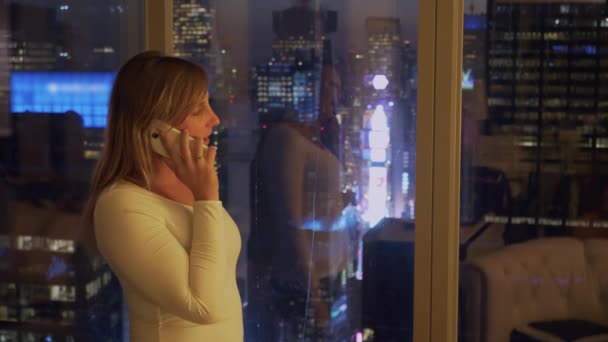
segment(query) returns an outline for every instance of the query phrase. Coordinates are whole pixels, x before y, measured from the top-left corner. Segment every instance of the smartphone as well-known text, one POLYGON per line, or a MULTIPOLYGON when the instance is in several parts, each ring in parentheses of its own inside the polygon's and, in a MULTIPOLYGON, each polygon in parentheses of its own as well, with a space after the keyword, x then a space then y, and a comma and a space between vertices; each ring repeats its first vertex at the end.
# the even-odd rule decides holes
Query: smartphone
MULTIPOLYGON (((167 137, 168 143, 174 145, 179 145, 181 140, 181 131, 174 127, 164 122, 158 120, 154 120, 151 126, 150 131, 151 144, 153 151, 165 157, 170 158, 170 156, 163 143, 160 136, 159 132, 168 132, 167 137)), ((190 149, 194 153, 196 141, 192 136, 189 137, 190 149)), ((206 154, 209 146, 203 145, 203 154, 206 154)))

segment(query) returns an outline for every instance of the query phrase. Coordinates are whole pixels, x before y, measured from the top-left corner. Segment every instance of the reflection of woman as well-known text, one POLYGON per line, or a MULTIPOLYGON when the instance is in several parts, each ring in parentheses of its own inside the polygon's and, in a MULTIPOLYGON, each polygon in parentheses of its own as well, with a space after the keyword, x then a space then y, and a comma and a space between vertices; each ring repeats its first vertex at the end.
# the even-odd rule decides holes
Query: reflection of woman
POLYGON ((129 310, 131 341, 239 341, 243 339, 241 304, 236 282, 235 269, 240 247, 240 236, 236 226, 219 201, 217 176, 214 169, 215 147, 203 155, 203 144, 208 144, 208 138, 219 119, 210 107, 206 72, 195 64, 176 58, 144 53, 134 57, 123 66, 116 77, 111 97, 105 148, 93 178, 91 198, 85 217, 89 224, 94 224, 96 245, 119 279, 124 291, 129 310), (154 119, 165 121, 183 131, 179 147, 169 145, 165 134, 160 134, 171 158, 165 158, 151 151, 149 128, 154 119), (192 151, 187 139, 190 134, 197 139, 192 151))
MULTIPOLYGON (((252 232, 249 248, 254 264, 251 269, 257 270, 250 277, 259 280, 256 291, 260 294, 259 298, 250 292, 251 300, 272 306, 271 318, 263 318, 268 321, 278 321, 285 326, 286 334, 295 339, 306 330, 306 336, 299 337, 316 339, 326 335, 329 324, 330 284, 346 266, 349 249, 348 232, 338 224, 343 207, 339 181, 340 167, 338 159, 328 150, 312 139, 314 126, 291 123, 282 123, 271 126, 259 148, 257 158, 257 168, 260 191, 263 195, 258 206, 262 207, 257 229, 252 232), (315 322, 312 326, 305 326, 305 319, 315 322)), ((266 335, 264 340, 274 341, 278 338, 266 335)))

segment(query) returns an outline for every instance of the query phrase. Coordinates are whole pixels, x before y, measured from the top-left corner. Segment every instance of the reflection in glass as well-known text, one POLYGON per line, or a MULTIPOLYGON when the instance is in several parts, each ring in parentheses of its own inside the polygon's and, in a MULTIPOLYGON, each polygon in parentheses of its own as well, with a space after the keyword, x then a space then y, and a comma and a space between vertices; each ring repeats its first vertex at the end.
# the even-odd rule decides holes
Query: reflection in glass
POLYGON ((88 181, 94 160, 90 159, 101 149, 109 91, 113 76, 125 51, 127 2, 119 0, 70 2, 51 0, 12 0, 0 2, 0 280, 0 341, 75 341, 120 340, 122 320, 114 318, 122 315, 121 296, 115 280, 106 278, 106 265, 88 257, 80 243, 81 220, 80 212, 87 195, 88 181))
POLYGON ((464 64, 474 65, 476 55, 488 60, 478 64, 479 71, 471 89, 463 89, 462 130, 461 233, 465 238, 461 244, 460 315, 460 337, 462 341, 516 341, 545 340, 606 339, 608 331, 605 296, 607 292, 606 269, 601 264, 608 252, 606 203, 608 199, 605 141, 607 137, 606 116, 603 94, 608 84, 600 81, 608 58, 607 30, 601 24, 608 15, 608 3, 595 1, 542 1, 488 0, 482 3, 470 1, 464 17, 486 22, 483 30, 464 26, 464 64), (472 46, 481 53, 472 54, 472 46))
MULTIPOLYGON (((248 246, 241 254, 237 276, 242 294, 248 338, 252 341, 296 340, 363 341, 411 338, 413 235, 416 148, 415 135, 417 84, 417 2, 396 0, 331 2, 289 1, 268 2, 193 0, 173 0, 173 35, 175 55, 203 64, 209 72, 211 103, 223 122, 214 134, 219 149, 216 166, 220 177, 222 201, 237 223, 248 246)), ((118 285, 101 258, 86 255, 80 244, 80 216, 92 167, 103 146, 108 93, 117 68, 126 57, 127 13, 137 1, 107 0, 58 1, 12 0, 0 4, 0 295, 0 340, 40 341, 121 340, 124 325, 118 285)), ((481 75, 472 64, 470 73, 472 81, 481 75)))
MULTIPOLYGON (((369 271, 378 271, 383 277, 368 278, 368 285, 381 278, 404 290, 404 296, 377 297, 379 302, 393 299, 396 305, 388 311, 377 311, 373 302, 362 303, 362 287, 368 291, 367 297, 375 296, 385 289, 380 284, 365 286, 364 262, 366 242, 393 240, 404 250, 413 250, 387 231, 403 229, 402 219, 413 219, 414 195, 416 86, 415 81, 415 48, 402 34, 402 21, 392 13, 380 11, 378 16, 368 16, 356 10, 358 20, 343 19, 345 27, 340 26, 341 16, 354 8, 328 4, 318 7, 306 1, 298 1, 295 6, 273 7, 272 18, 272 43, 267 53, 252 52, 257 63, 253 71, 252 96, 259 134, 251 170, 252 208, 251 226, 247 246, 247 303, 245 314, 247 339, 251 341, 364 341, 411 338, 410 311, 412 287, 401 278, 412 270, 407 267, 397 276, 389 272, 391 260, 400 260, 396 249, 378 260, 369 271), (357 25, 364 33, 348 52, 335 47, 344 45, 349 33, 347 25, 357 25), (373 230, 379 231, 376 236, 367 240, 363 237, 373 230), (386 225, 385 217, 398 217, 394 223, 386 225)), ((382 4, 388 9, 399 6, 389 1, 382 4)), ((371 248, 367 257, 372 258, 380 251, 371 248)), ((252 19, 260 23, 257 13, 252 19)))

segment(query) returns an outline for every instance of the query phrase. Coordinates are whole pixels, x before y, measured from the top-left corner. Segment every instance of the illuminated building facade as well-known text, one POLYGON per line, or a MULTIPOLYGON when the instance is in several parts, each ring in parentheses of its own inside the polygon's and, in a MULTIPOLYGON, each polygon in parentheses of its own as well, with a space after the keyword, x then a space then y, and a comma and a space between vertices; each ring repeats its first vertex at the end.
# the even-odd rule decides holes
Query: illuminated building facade
POLYGON ((473 90, 475 86, 474 84, 476 79, 485 79, 486 67, 486 45, 487 19, 485 15, 477 14, 465 14, 464 21, 463 52, 463 75, 462 86, 463 90, 473 90))
POLYGON ((204 66, 209 70, 213 70, 213 58, 214 52, 212 49, 214 41, 214 33, 213 26, 215 15, 215 9, 213 8, 210 0, 173 0, 173 25, 174 55, 178 57, 184 58, 204 66))
POLYGON ((325 35, 335 32, 337 25, 337 13, 333 11, 324 11, 319 13, 305 5, 296 5, 285 10, 273 12, 273 29, 275 36, 271 61, 267 63, 256 67, 254 87, 257 111, 262 124, 275 120, 286 115, 297 122, 313 122, 319 119, 322 73, 323 64, 328 62, 323 60, 331 48, 331 41, 325 35))
POLYGON ((362 171, 361 186, 363 217, 372 227, 382 218, 388 216, 413 218, 414 204, 415 131, 416 96, 415 89, 415 51, 409 47, 409 42, 401 41, 401 31, 399 19, 393 18, 371 18, 366 19, 366 28, 368 39, 369 70, 364 80, 367 84, 367 93, 364 99, 366 108, 363 114, 362 127, 363 133, 362 142, 364 166, 362 171))
MULTIPOLYGON (((122 340, 123 318, 121 291, 109 268, 98 258, 89 258, 80 247, 81 213, 92 165, 85 160, 85 137, 90 130, 95 130, 93 135, 100 140, 107 110, 108 95, 114 75, 107 70, 116 70, 119 62, 120 24, 126 10, 120 2, 32 0, 8 2, 0 6, 0 105, 7 105, 7 125, 14 134, 0 141, 5 176, 0 182, 0 210, 3 215, 0 221, 0 341, 75 341, 122 340)), ((0 121, 0 131, 5 127, 0 121)))
POLYGON ((368 67, 367 56, 363 53, 359 51, 353 51, 348 54, 348 61, 344 73, 342 92, 343 90, 344 107, 339 108, 339 113, 341 118, 343 133, 344 190, 352 192, 356 194, 358 192, 361 176, 362 155, 361 140, 361 131, 363 114, 365 107, 365 101, 364 96, 366 88, 364 82, 365 77, 368 72, 368 67))
POLYGON ((57 9, 50 7, 42 7, 23 5, 13 3, 6 7, 9 10, 11 39, 10 44, 10 66, 11 70, 54 70, 60 66, 65 59, 65 52, 60 39, 65 33, 59 22, 57 15, 57 9), (27 19, 35 16, 38 19, 33 23, 27 19))
POLYGON ((258 111, 262 122, 265 122, 268 118, 279 119, 276 115, 292 115, 291 119, 302 122, 309 121, 313 121, 318 116, 319 81, 315 65, 295 63, 270 62, 265 65, 259 65, 256 69, 256 84, 255 89, 257 90, 256 99, 258 111))
POLYGON ((585 133, 582 138, 589 147, 600 147, 608 134, 604 124, 597 125, 608 120, 608 12, 608 4, 604 1, 534 1, 490 0, 488 4, 488 65, 487 84, 489 117, 488 134, 516 134, 520 136, 519 145, 525 147, 543 146, 542 142, 552 127, 578 129, 585 133))
POLYGON ((14 151, 9 158, 5 158, 6 171, 21 182, 3 183, 0 193, 0 206, 7 208, 0 226, 0 340, 15 341, 60 341, 121 340, 123 319, 121 293, 117 280, 100 258, 89 258, 79 244, 82 229, 81 210, 86 200, 86 186, 90 172, 84 160, 83 150, 84 130, 82 117, 74 113, 25 113, 12 116, 13 137, 8 141, 14 151))
POLYGON ((608 159, 608 100, 608 5, 605 1, 583 0, 562 1, 548 0, 490 0, 487 9, 488 24, 487 37, 487 67, 486 88, 488 114, 481 126, 484 141, 492 142, 493 151, 500 151, 500 157, 492 160, 491 152, 479 159, 506 174, 509 179, 519 183, 516 188, 524 189, 515 197, 512 216, 534 217, 529 221, 512 220, 512 227, 504 233, 506 243, 518 242, 538 236, 538 230, 530 229, 529 222, 544 226, 544 236, 571 234, 570 227, 556 227, 555 221, 545 221, 546 217, 561 219, 578 217, 601 201, 594 191, 601 192, 595 182, 604 176, 604 165, 608 159))
POLYGON ((64 1, 54 0, 34 0, 26 2, 11 2, 4 6, 7 12, 10 34, 9 53, 11 70, 20 71, 64 70, 85 70, 108 71, 118 68, 121 57, 118 52, 121 42, 120 28, 124 26, 126 18, 126 8, 120 0, 99 2, 95 1, 81 1, 68 4, 64 1))
POLYGON ((307 61, 313 63, 320 63, 322 58, 322 51, 324 42, 330 38, 326 36, 337 31, 337 12, 333 11, 326 11, 316 12, 306 4, 293 6, 283 11, 277 11, 273 12, 273 31, 275 35, 273 42, 273 57, 276 59, 290 62, 307 61))

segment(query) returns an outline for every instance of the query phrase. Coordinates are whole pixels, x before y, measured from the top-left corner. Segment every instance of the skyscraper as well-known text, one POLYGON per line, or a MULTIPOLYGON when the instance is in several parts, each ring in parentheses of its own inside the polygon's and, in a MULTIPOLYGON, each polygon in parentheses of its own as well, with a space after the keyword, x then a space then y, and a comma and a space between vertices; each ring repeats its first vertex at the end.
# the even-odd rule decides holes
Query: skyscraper
POLYGON ((12 115, 14 134, 12 138, 13 153, 3 161, 10 176, 9 181, 3 180, 2 186, 10 194, 1 205, 8 207, 6 222, 0 225, 0 271, 2 275, 0 286, 0 296, 3 302, 0 311, 0 340, 14 340, 12 336, 20 336, 24 340, 53 340, 70 341, 99 339, 116 340, 120 337, 121 316, 121 294, 116 280, 107 267, 98 259, 90 259, 79 244, 81 227, 81 210, 86 198, 86 184, 90 171, 84 166, 83 145, 83 119, 75 113, 59 114, 30 113, 12 115), (15 177, 21 182, 12 182, 15 177))
MULTIPOLYGON (((601 190, 585 190, 592 187, 599 189, 604 172, 602 166, 608 158, 608 125, 608 62, 608 2, 592 0, 562 1, 550 0, 492 0, 488 2, 487 93, 488 117, 483 126, 483 133, 497 140, 502 139, 505 153, 500 153, 501 164, 495 163, 509 178, 523 180, 512 216, 532 216, 539 226, 547 224, 545 234, 562 234, 562 230, 542 218, 576 218, 596 205, 586 193, 601 190)), ((505 242, 521 241, 535 236, 537 229, 513 224, 510 230, 505 232, 505 242)), ((602 201, 599 194, 594 202, 602 201)), ((491 153, 497 154, 495 147, 491 153)))
POLYGON ((273 121, 279 119, 288 119, 298 121, 314 121, 318 115, 319 82, 318 67, 309 63, 297 62, 298 64, 271 61, 267 64, 257 65, 255 75, 256 102, 261 122, 273 121))
POLYGON ((41 71, 46 70, 68 70, 105 71, 118 69, 120 61, 121 32, 126 16, 126 7, 118 0, 100 2, 96 1, 80 1, 68 4, 63 1, 51 0, 47 1, 10 2, 6 6, 9 12, 10 34, 10 61, 11 69, 20 71, 33 70, 41 71))
POLYGON ((215 10, 212 6, 212 0, 173 0, 173 27, 174 55, 178 57, 184 58, 199 64, 207 68, 211 77, 213 73, 213 60, 215 53, 213 50, 214 44, 214 32, 213 28, 215 15, 215 10))
POLYGON ((317 11, 311 8, 307 1, 298 1, 298 4, 282 11, 273 11, 273 31, 275 34, 275 38, 273 42, 273 56, 278 60, 293 62, 297 60, 315 62, 321 62, 323 45, 328 38, 327 35, 335 32, 337 28, 337 12, 324 10, 317 11))
POLYGON ((57 9, 45 6, 45 7, 12 3, 8 6, 10 19, 10 33, 11 37, 10 48, 10 64, 11 70, 56 70, 63 66, 60 61, 65 61, 65 43, 63 39, 65 35, 65 27, 60 24, 57 15, 57 9), (37 19, 34 21, 30 20, 33 17, 37 19))
MULTIPOLYGON (((121 332, 121 292, 109 269, 98 259, 90 259, 79 246, 79 233, 82 228, 80 209, 86 198, 86 182, 90 171, 83 164, 83 118, 75 113, 64 114, 52 106, 41 108, 34 103, 49 100, 52 96, 40 96, 41 91, 32 96, 21 96, 24 84, 17 84, 12 90, 7 87, 17 74, 27 77, 41 74, 61 79, 63 71, 98 71, 118 68, 119 22, 125 9, 115 2, 80 1, 71 3, 53 0, 32 0, 28 1, 6 1, 0 7, 0 132, 4 127, 4 106, 12 94, 18 102, 25 104, 33 112, 5 115, 15 134, 1 143, 11 151, 4 155, 2 169, 10 174, 2 176, 2 206, 7 214, 0 224, 0 298, 0 340, 51 341, 100 340, 119 340, 121 332)), ((32 81, 33 88, 54 91, 62 85, 48 87, 40 82, 32 81)), ((83 88, 83 82, 71 88, 77 92, 83 88)))
POLYGON ((275 36, 273 43, 272 58, 268 63, 257 66, 255 72, 254 88, 258 114, 262 123, 275 120, 277 116, 290 116, 295 120, 301 122, 313 122, 319 118, 321 87, 321 70, 324 64, 323 59, 329 56, 327 52, 331 50, 331 42, 326 35, 336 31, 337 23, 337 13, 333 11, 316 11, 304 2, 300 0, 299 4, 282 11, 273 11, 273 29, 275 36))
POLYGON ((368 40, 369 73, 366 77, 367 91, 365 99, 366 109, 363 115, 363 138, 364 158, 367 162, 363 168, 361 193, 364 199, 364 218, 373 226, 384 216, 411 217, 413 213, 413 160, 415 149, 415 97, 414 86, 415 54, 407 42, 402 41, 400 20, 396 18, 387 18, 371 17, 366 19, 366 29, 368 40))
MULTIPOLYGON (((402 51, 400 20, 397 18, 387 18, 371 17, 366 19, 366 31, 368 39, 369 61, 371 71, 375 74, 383 74, 390 78, 395 78, 399 75, 400 59, 402 51)), ((393 94, 398 87, 400 85, 393 82, 389 82, 389 89, 392 89, 393 94)))
POLYGON ((341 119, 344 139, 343 140, 344 190, 356 192, 361 181, 362 150, 361 147, 361 127, 363 127, 362 119, 365 108, 365 77, 368 73, 367 55, 359 51, 350 51, 347 58, 346 69, 344 72, 342 91, 343 91, 344 107, 339 112, 341 119))
POLYGON ((608 136, 608 131, 596 123, 608 121, 608 64, 605 59, 608 55, 608 4, 604 1, 540 1, 489 0, 488 5, 488 79, 487 83, 489 116, 488 133, 493 134, 506 133, 519 135, 519 145, 525 147, 541 146, 552 127, 563 129, 579 129, 584 133, 582 139, 592 144, 591 132, 596 137, 608 136))
MULTIPOLYGON (((255 340, 324 340, 328 338, 339 340, 351 339, 344 309, 332 309, 344 306, 345 290, 334 278, 335 274, 345 275, 347 270, 337 269, 330 275, 320 275, 317 271, 325 261, 318 261, 314 267, 309 264, 304 254, 292 253, 292 245, 302 243, 302 238, 314 231, 325 234, 323 240, 313 237, 311 253, 338 255, 343 252, 335 243, 336 236, 345 233, 344 228, 333 228, 341 210, 339 147, 342 140, 336 118, 338 77, 334 66, 330 34, 336 31, 337 13, 313 8, 305 1, 299 0, 296 5, 284 10, 272 12, 274 37, 271 56, 268 62, 256 66, 252 88, 262 133, 253 165, 252 188, 252 228, 248 243, 249 271, 249 309, 254 317, 265 323, 249 330, 257 335, 255 340), (289 304, 272 283, 282 283, 294 275, 300 280, 308 271, 314 294, 308 299, 305 292, 293 292, 289 304), (277 188, 275 181, 288 175, 296 180, 292 185, 277 188), (296 211, 277 209, 282 204, 296 208, 296 211), (280 241, 282 247, 266 248, 274 241, 280 241), (294 307, 287 312, 282 311, 283 303, 294 307), (324 313, 331 308, 331 318, 324 313), (284 198, 280 204, 276 202, 276 198, 284 198), (288 263, 291 271, 283 271, 288 263), (280 195, 270 196, 271 191, 280 195), (311 221, 309 213, 314 213, 311 221)), ((295 288, 306 284, 297 279, 291 286, 295 288)))

